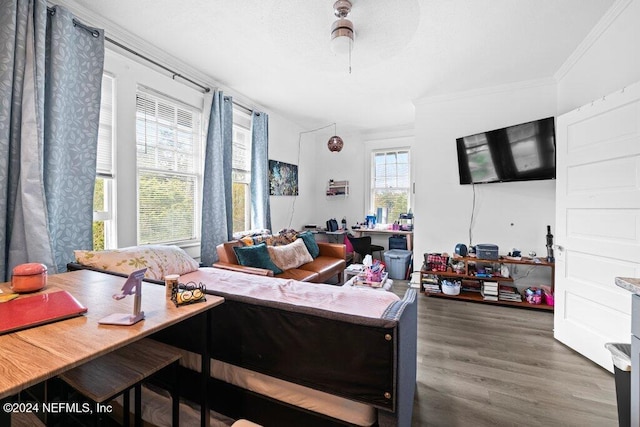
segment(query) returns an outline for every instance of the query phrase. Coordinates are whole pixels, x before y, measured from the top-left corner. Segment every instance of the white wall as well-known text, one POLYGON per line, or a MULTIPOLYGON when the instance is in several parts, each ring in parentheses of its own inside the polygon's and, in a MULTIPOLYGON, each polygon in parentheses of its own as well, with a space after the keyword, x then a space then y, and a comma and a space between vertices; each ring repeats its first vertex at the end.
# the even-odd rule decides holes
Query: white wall
MULTIPOLYGON (((416 187, 415 208, 415 235, 414 256, 419 260, 425 252, 453 252, 456 243, 470 244, 469 234, 474 186, 459 184, 456 144, 456 138, 555 115, 556 109, 556 85, 551 81, 536 81, 434 98, 416 100, 416 140, 413 151, 416 187)), ((519 182, 475 185, 476 198, 475 217, 472 228, 473 243, 493 243, 498 245, 502 254, 517 248, 526 254, 533 249, 539 255, 546 255, 546 226, 551 225, 554 230, 555 200, 555 180, 519 182)))
MULTIPOLYGON (((303 141, 303 152, 308 149, 311 154, 307 161, 316 163, 314 174, 315 187, 313 191, 313 201, 314 205, 307 220, 301 226, 310 221, 324 228, 326 220, 334 217, 340 222, 345 216, 349 228, 357 222, 363 222, 366 215, 370 213, 368 192, 369 186, 371 155, 372 150, 383 148, 410 148, 413 143, 413 128, 401 128, 366 134, 345 134, 337 133, 344 139, 344 148, 339 152, 330 152, 327 147, 327 141, 333 134, 333 128, 309 135, 303 141), (350 193, 347 197, 326 197, 326 187, 329 179, 349 181, 350 193)), ((374 236, 373 243, 386 246, 387 242, 385 238, 374 236)))
POLYGON ((272 231, 277 232, 285 228, 301 229, 302 225, 307 222, 312 215, 315 202, 314 196, 316 184, 315 173, 316 165, 303 137, 299 145, 299 134, 304 130, 281 116, 274 114, 269 114, 269 159, 283 162, 298 165, 299 184, 299 193, 298 197, 290 196, 270 196, 272 231))
POLYGON ((619 90, 632 83, 640 81, 640 0, 618 0, 555 75, 558 82, 558 115, 562 114, 619 90))

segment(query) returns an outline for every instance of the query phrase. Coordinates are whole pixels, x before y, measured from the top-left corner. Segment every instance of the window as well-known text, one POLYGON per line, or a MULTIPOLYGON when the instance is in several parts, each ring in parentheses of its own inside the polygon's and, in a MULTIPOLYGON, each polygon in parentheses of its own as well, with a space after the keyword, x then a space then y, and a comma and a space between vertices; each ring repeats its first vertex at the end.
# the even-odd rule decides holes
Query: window
POLYGON ((250 194, 251 168, 251 117, 249 113, 242 109, 234 106, 233 113, 233 139, 232 154, 233 158, 232 165, 232 182, 233 224, 233 232, 236 232, 251 229, 250 218, 250 205, 251 201, 250 194))
MULTIPOLYGON (((371 211, 377 213, 378 208, 386 208, 387 214, 387 222, 391 223, 397 220, 400 214, 408 212, 410 205, 410 154, 408 150, 400 150, 394 151, 382 150, 372 152, 371 185, 371 211)), ((384 220, 379 218, 378 221, 384 220)))
POLYGON ((202 145, 201 128, 201 112, 195 108, 139 87, 136 98, 136 134, 138 201, 138 244, 187 242, 198 240, 201 172, 202 145))
POLYGON ((114 135, 114 77, 104 74, 102 80, 100 117, 99 123, 96 181, 94 193, 93 234, 93 250, 101 250, 115 247, 115 225, 113 204, 114 196, 114 187, 113 183, 114 177, 113 159, 114 135))

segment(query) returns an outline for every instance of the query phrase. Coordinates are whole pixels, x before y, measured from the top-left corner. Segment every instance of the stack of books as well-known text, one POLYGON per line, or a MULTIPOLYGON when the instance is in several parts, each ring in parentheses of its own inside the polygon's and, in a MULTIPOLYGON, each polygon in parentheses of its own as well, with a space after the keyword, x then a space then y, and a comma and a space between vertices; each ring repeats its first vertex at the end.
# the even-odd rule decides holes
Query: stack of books
POLYGON ((483 297, 483 300, 488 301, 498 301, 498 283, 490 281, 483 281, 481 293, 483 297))
POLYGON ((522 302, 522 295, 520 294, 515 286, 506 284, 499 284, 499 292, 498 294, 499 300, 508 301, 522 302))
POLYGON ((463 280, 461 281, 462 289, 460 289, 464 292, 470 292, 481 293, 482 289, 482 283, 476 280, 463 280))
POLYGON ((422 280, 422 285, 424 292, 429 293, 440 293, 441 291, 438 280, 437 276, 431 275, 423 275, 422 280))

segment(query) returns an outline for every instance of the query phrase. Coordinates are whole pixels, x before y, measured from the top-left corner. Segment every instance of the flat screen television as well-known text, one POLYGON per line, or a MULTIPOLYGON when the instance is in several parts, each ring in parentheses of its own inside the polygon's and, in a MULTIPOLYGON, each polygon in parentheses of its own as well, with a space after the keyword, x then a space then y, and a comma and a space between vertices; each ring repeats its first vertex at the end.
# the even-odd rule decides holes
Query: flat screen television
POLYGON ((468 184, 534 180, 555 179, 556 175, 555 158, 556 158, 554 117, 546 118, 464 137, 457 138, 457 149, 460 184, 468 184))

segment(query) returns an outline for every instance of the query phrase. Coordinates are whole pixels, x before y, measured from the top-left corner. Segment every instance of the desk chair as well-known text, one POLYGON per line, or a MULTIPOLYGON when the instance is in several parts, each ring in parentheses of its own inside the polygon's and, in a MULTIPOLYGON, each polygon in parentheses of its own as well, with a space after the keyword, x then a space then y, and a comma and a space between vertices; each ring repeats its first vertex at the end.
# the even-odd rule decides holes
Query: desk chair
POLYGON ((373 255, 374 252, 380 252, 380 258, 382 261, 382 252, 384 251, 384 247, 377 245, 371 245, 371 236, 354 237, 350 235, 345 237, 348 238, 352 245, 354 250, 354 254, 358 254, 360 258, 358 262, 361 262, 363 258, 367 255, 373 255))

